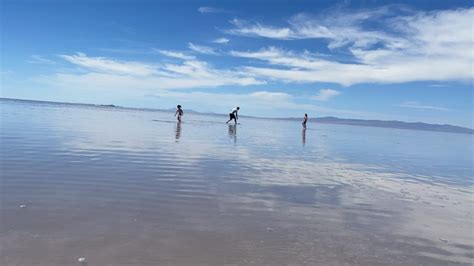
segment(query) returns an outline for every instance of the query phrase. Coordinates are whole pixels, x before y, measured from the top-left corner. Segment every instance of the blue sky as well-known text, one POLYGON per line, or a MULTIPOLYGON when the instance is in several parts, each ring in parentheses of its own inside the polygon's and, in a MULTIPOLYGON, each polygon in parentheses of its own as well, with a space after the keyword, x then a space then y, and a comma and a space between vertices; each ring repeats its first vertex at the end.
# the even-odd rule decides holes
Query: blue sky
POLYGON ((186 109, 226 114, 233 106, 240 106, 242 114, 269 117, 299 117, 306 112, 312 117, 333 116, 348 118, 382 119, 444 123, 473 127, 473 24, 474 8, 470 1, 188 1, 1 1, 1 97, 55 101, 108 104, 136 107, 167 108, 180 104, 186 109))

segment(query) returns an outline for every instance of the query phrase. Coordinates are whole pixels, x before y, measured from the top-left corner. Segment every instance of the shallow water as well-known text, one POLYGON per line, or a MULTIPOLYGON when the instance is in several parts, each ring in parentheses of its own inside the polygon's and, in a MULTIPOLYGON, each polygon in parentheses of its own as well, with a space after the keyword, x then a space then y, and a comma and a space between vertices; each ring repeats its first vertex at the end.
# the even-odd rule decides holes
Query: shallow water
POLYGON ((182 124, 176 124, 172 113, 144 110, 4 100, 0 100, 1 114, 0 151, 0 265, 81 265, 77 259, 84 256, 88 265, 448 265, 468 265, 473 263, 473 139, 472 135, 336 125, 310 124, 305 132, 298 122, 243 118, 237 126, 224 124, 228 117, 185 114, 182 124))

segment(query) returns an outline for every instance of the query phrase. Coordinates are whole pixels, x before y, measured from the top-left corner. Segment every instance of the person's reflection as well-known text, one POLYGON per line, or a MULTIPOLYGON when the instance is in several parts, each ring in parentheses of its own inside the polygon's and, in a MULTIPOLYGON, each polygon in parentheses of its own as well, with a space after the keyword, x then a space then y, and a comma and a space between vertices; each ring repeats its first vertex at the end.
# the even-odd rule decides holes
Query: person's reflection
POLYGON ((229 124, 228 127, 228 132, 229 138, 230 138, 234 140, 234 143, 236 143, 237 139, 237 125, 233 124, 229 124))
POLYGON ((306 140, 306 128, 305 126, 302 130, 302 145, 305 146, 306 140))
POLYGON ((175 132, 175 142, 178 142, 181 135, 181 121, 179 121, 176 123, 175 132))

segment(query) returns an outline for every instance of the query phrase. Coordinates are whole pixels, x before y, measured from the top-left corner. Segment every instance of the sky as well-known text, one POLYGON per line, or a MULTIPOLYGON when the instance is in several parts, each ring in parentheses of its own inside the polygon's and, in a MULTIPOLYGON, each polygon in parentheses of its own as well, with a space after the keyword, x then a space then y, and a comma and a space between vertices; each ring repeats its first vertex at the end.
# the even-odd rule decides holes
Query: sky
POLYGON ((474 26, 474 6, 471 1, 376 1, 280 1, 80 1, 18 1, 0 0, 1 76, 0 97, 65 102, 102 104, 167 109, 181 104, 184 109, 227 114, 235 106, 241 106, 240 114, 264 117, 302 117, 305 112, 311 117, 333 116, 347 118, 393 120, 459 125, 473 128, 474 26))

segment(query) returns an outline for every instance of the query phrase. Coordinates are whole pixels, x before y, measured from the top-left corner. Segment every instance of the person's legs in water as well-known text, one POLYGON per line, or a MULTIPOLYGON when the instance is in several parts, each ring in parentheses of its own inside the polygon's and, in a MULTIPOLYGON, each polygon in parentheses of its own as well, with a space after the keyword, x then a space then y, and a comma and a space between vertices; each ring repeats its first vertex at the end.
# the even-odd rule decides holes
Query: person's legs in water
POLYGON ((232 119, 235 119, 235 115, 232 113, 229 114, 229 120, 225 123, 229 123, 232 119))

